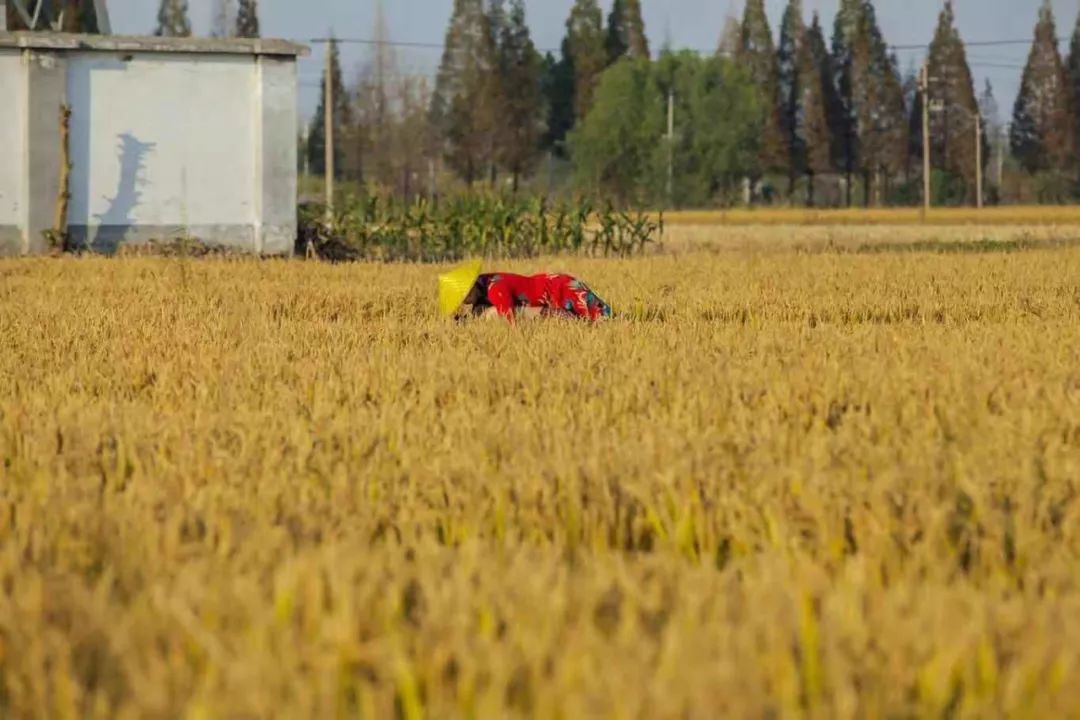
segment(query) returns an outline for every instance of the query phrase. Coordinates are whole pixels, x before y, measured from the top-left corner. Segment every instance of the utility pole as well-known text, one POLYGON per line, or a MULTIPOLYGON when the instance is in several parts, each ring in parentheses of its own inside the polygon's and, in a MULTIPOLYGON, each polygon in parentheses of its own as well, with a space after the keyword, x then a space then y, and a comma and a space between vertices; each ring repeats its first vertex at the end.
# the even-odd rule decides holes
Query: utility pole
POLYGON ((674 93, 673 89, 669 89, 668 98, 668 113, 667 144, 668 158, 667 181, 667 195, 669 206, 673 204, 673 189, 674 169, 673 165, 674 155, 674 93))
POLYGON ((998 147, 997 156, 997 186, 999 199, 1004 193, 1004 163, 1008 145, 1008 132, 1007 127, 1003 127, 1000 131, 999 136, 996 141, 998 147))
POLYGON ((929 67, 928 62, 923 65, 921 76, 921 88, 923 96, 922 110, 923 156, 923 213, 925 221, 929 213, 931 204, 930 202, 931 180, 929 114, 929 67))
POLYGON ((976 164, 976 178, 977 206, 978 210, 983 208, 983 178, 982 145, 981 139, 982 129, 982 121, 978 110, 975 114, 975 124, 976 164))
POLYGON ((326 43, 326 52, 324 88, 324 120, 325 152, 325 182, 327 219, 332 218, 334 207, 334 178, 335 174, 334 161, 334 111, 335 105, 332 72, 332 54, 334 47, 333 39, 326 43))

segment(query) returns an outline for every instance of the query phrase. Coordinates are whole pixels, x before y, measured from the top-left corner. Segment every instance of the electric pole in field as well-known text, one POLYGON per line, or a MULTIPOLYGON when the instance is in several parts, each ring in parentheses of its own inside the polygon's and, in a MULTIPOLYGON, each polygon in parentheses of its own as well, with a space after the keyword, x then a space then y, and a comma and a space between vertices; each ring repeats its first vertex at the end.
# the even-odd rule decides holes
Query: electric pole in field
POLYGON ((976 154, 976 191, 977 195, 976 202, 978 210, 983 208, 983 173, 982 150, 982 121, 980 113, 976 112, 974 117, 976 154))
POLYGON ((929 114, 929 67, 928 62, 923 65, 921 74, 920 87, 922 94, 922 130, 923 140, 922 144, 923 154, 923 214, 925 220, 929 213, 931 184, 929 114))
POLYGON ((324 124, 325 146, 325 183, 327 214, 327 219, 332 218, 334 206, 334 111, 335 107, 332 66, 333 44, 330 42, 325 44, 326 56, 324 78, 324 124))
POLYGON ((673 164, 674 156, 674 92, 672 88, 668 93, 667 112, 667 152, 668 156, 667 181, 667 197, 669 206, 673 205, 673 192, 674 170, 673 164))

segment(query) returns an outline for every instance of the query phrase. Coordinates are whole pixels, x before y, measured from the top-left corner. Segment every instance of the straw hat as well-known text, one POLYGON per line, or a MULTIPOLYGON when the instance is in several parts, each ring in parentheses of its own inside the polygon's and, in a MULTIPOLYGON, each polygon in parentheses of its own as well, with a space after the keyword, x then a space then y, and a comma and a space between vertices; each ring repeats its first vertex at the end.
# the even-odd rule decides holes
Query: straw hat
POLYGON ((439 276, 439 311, 444 316, 451 316, 462 306, 475 284, 481 273, 482 265, 481 261, 475 260, 467 263, 446 273, 439 276))

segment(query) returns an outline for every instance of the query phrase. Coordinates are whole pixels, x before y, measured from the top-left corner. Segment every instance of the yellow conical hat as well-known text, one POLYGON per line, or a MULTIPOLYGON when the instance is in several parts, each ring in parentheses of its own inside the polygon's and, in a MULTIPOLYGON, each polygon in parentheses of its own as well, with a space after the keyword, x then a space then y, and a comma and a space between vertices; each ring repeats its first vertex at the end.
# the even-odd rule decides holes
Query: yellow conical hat
POLYGON ((451 316, 460 308, 468 296, 480 275, 482 267, 481 261, 474 260, 439 276, 439 309, 441 314, 445 316, 451 316))

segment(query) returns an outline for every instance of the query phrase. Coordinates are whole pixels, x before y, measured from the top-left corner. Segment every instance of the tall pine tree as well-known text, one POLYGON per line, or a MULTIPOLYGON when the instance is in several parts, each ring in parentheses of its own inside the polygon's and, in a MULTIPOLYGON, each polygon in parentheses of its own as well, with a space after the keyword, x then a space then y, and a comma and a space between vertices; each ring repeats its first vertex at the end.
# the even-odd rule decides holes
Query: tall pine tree
POLYGON ((1080 15, 1078 15, 1070 43, 1070 49, 1067 64, 1071 86, 1071 98, 1075 128, 1075 142, 1080 149, 1080 15))
POLYGON ((187 37, 191 35, 191 27, 188 12, 188 5, 187 0, 161 0, 157 19, 156 36, 173 37, 187 37))
POLYGON ((542 148, 561 157, 566 157, 565 142, 567 135, 574 126, 574 66, 568 42, 564 37, 559 60, 550 52, 545 55, 541 70, 541 84, 546 110, 546 127, 541 142, 542 148))
POLYGON ((607 63, 602 13, 596 0, 575 0, 568 19, 566 43, 569 57, 572 62, 574 77, 574 117, 579 121, 585 117, 591 108, 599 78, 607 63))
POLYGON ((1043 0, 1035 30, 1035 39, 1023 74, 1020 93, 1015 103, 1010 140, 1013 152, 1026 170, 1036 172, 1049 170, 1064 171, 1075 167, 1074 155, 1076 144, 1075 120, 1072 115, 1071 88, 1069 77, 1058 50, 1055 22, 1049 0, 1043 0))
POLYGON ((606 46, 609 63, 614 63, 623 57, 642 58, 650 58, 649 45, 645 30, 640 0, 614 0, 608 23, 606 46))
POLYGON ((858 42, 867 41, 869 52, 866 63, 857 77, 866 84, 864 102, 856 104, 856 130, 860 151, 860 164, 866 183, 865 197, 868 205, 872 198, 875 204, 880 204, 890 179, 900 173, 907 164, 908 127, 903 87, 896 58, 890 52, 876 19, 876 13, 871 0, 863 0, 859 21, 858 42))
POLYGON ((800 101, 798 83, 798 56, 800 44, 803 40, 804 26, 802 10, 802 0, 788 0, 781 24, 780 39, 777 51, 779 106, 781 127, 790 160, 788 164, 789 178, 789 194, 793 192, 796 178, 803 170, 803 148, 797 135, 796 120, 800 101))
POLYGON ((824 42, 818 25, 816 34, 804 26, 800 29, 796 58, 794 131, 793 136, 793 162, 797 162, 800 170, 808 176, 808 205, 815 206, 815 176, 829 172, 831 161, 831 142, 828 119, 828 99, 822 67, 824 51, 824 42))
POLYGON ((832 59, 829 53, 819 15, 815 12, 808 33, 810 50, 819 73, 827 124, 825 137, 828 154, 828 161, 825 168, 816 170, 820 173, 826 173, 837 168, 837 158, 842 157, 842 136, 837 135, 836 128, 843 126, 844 107, 835 84, 832 59))
POLYGON ((543 98, 541 84, 541 59, 532 40, 526 20, 524 0, 511 0, 510 10, 499 41, 499 68, 503 86, 504 113, 499 117, 503 130, 499 161, 513 179, 513 189, 517 191, 520 178, 532 170, 538 157, 542 125, 543 98))
POLYGON ((747 0, 736 59, 748 72, 755 85, 760 89, 763 102, 763 124, 758 166, 758 175, 770 172, 788 172, 789 160, 783 133, 779 103, 779 75, 776 52, 764 5, 764 0, 747 0))
MULTIPOLYGON (((339 179, 347 176, 343 151, 352 123, 350 103, 342 78, 338 43, 332 39, 327 45, 326 49, 331 55, 331 82, 334 99, 334 105, 331 111, 332 129, 334 133, 334 176, 339 179)), ((326 172, 326 146, 325 123, 327 108, 326 79, 324 70, 319 103, 310 125, 307 150, 309 169, 314 174, 323 176, 326 172)))
POLYGON ((260 37, 260 25, 258 13, 257 0, 239 0, 235 33, 237 37, 246 38, 256 38, 260 37))
POLYGON ((501 89, 497 69, 496 41, 492 34, 490 18, 485 11, 483 0, 455 0, 432 101, 431 118, 444 147, 444 154, 451 168, 468 183, 474 182, 495 165, 498 134, 497 111, 501 89))
POLYGON ((723 57, 732 58, 736 55, 739 46, 741 34, 741 25, 736 15, 732 14, 728 14, 725 18, 725 23, 721 35, 718 47, 718 54, 723 57))
POLYGON ((952 0, 946 0, 930 47, 928 60, 930 79, 929 85, 931 162, 933 167, 963 180, 963 193, 969 199, 974 199, 976 180, 975 116, 979 111, 971 72, 967 62, 965 47, 956 28, 952 0))
POLYGON ((235 13, 234 0, 214 0, 211 33, 212 37, 219 38, 224 38, 231 37, 235 31, 235 13))
POLYGON ((853 105, 854 75, 862 70, 853 61, 853 50, 855 38, 858 31, 861 13, 861 0, 842 0, 835 17, 832 44, 832 62, 833 84, 837 91, 838 105, 830 115, 831 132, 834 138, 834 165, 846 175, 847 206, 852 204, 853 174, 857 168, 858 152, 855 118, 856 111, 853 105))

